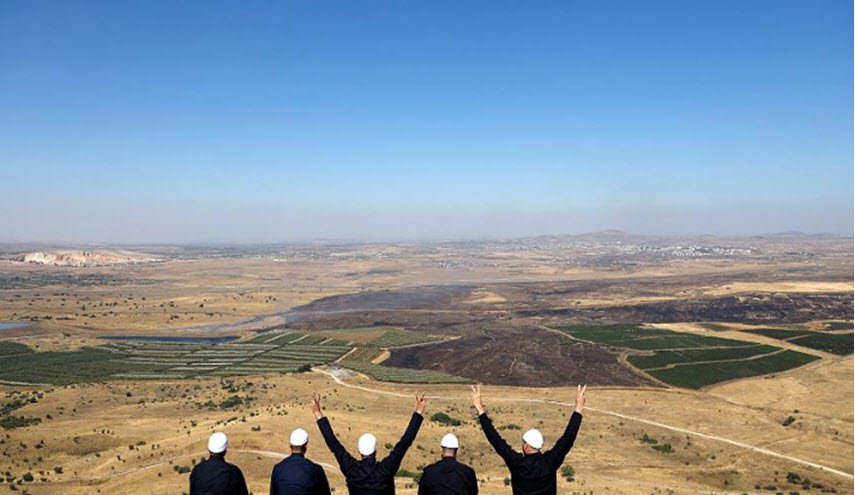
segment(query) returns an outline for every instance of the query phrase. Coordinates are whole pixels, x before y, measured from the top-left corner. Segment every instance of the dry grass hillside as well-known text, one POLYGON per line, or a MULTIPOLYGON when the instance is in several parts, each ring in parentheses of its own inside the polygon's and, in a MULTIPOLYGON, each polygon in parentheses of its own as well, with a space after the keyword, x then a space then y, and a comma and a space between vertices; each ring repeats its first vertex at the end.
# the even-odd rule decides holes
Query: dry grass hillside
MULTIPOLYGON (((314 426, 306 401, 313 391, 324 393, 326 412, 345 445, 354 448, 357 436, 366 430, 377 434, 381 446, 397 441, 411 411, 411 393, 425 389, 431 398, 426 417, 440 411, 464 424, 452 428, 427 420, 402 468, 414 473, 438 455, 438 440, 447 430, 454 430, 462 440, 461 458, 475 467, 484 493, 507 493, 505 468, 487 444, 471 414, 465 386, 394 386, 347 375, 341 384, 318 372, 305 375, 195 381, 118 383, 43 389, 44 397, 17 412, 43 419, 40 425, 6 431, 1 470, 19 479, 29 472, 36 480, 17 487, 32 494, 167 494, 188 491, 188 475, 176 471, 204 455, 205 440, 212 430, 223 430, 231 436, 230 459, 242 467, 254 494, 266 493, 269 473, 280 454, 286 452, 289 430, 301 425, 311 432, 310 457, 322 463, 335 464, 314 426), (228 408, 229 397, 239 397, 242 403, 228 408)), ((836 390, 852 389, 852 358, 843 359, 775 377, 737 382, 706 392, 601 388, 590 389, 590 402, 577 443, 566 462, 575 469, 575 481, 560 480, 561 493, 723 493, 807 491, 787 481, 788 472, 839 493, 850 493, 853 479, 805 465, 805 461, 852 473, 852 399, 830 393, 808 394, 804 391, 832 385, 836 390), (778 457, 712 438, 721 438, 777 452, 778 457), (651 448, 669 443, 673 452, 664 453, 651 448), (797 418, 791 425, 781 425, 790 414, 797 418), (645 434, 658 443, 642 443, 645 434)), ((559 435, 572 408, 529 400, 571 401, 572 390, 486 387, 484 397, 492 417, 512 445, 519 443, 520 428, 542 428, 549 443, 559 435)), ((346 491, 341 475, 333 468, 327 471, 338 494, 346 491)), ((398 477, 400 493, 415 493, 411 480, 398 477)))

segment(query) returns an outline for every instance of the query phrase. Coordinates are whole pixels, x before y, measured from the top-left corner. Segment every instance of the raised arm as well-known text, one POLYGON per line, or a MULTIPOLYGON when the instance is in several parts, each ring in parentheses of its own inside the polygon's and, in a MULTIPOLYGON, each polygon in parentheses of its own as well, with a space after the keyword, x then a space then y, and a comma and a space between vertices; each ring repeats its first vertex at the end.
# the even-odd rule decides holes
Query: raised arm
POLYGON ((522 455, 515 452, 496 430, 487 414, 481 398, 480 384, 472 387, 472 398, 473 404, 478 414, 478 418, 484 433, 488 441, 494 449, 503 459, 508 464, 522 455))
POLYGON ((399 468, 404 456, 414 441, 422 423, 423 419, 423 415, 426 405, 425 394, 417 394, 415 398, 415 405, 414 412, 404 433, 399 442, 395 445, 390 453, 381 463, 393 474, 397 472, 399 468))
POLYGON ((574 411, 563 434, 556 442, 553 448, 544 454, 554 469, 557 469, 563 462, 573 445, 579 430, 582 418, 582 413, 586 398, 586 386, 578 385, 574 411))
POLYGON ((321 433, 328 447, 336 459, 343 474, 347 474, 357 461, 344 447, 337 438, 328 419, 322 413, 319 394, 315 394, 310 404, 318 426, 321 433))

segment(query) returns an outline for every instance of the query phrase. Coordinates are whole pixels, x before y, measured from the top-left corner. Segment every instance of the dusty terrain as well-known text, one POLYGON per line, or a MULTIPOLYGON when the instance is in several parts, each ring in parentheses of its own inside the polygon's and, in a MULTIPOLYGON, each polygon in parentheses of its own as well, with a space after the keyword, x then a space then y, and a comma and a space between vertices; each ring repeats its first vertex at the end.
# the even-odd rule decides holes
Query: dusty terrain
MULTIPOLYGON (((576 469, 575 481, 560 480, 561 493, 816 493, 853 491, 853 355, 840 356, 743 331, 760 326, 823 330, 829 321, 852 322, 852 238, 799 236, 727 239, 631 237, 612 232, 598 235, 473 243, 195 247, 139 246, 132 249, 163 260, 156 263, 74 267, 38 265, 16 261, 22 253, 46 250, 43 246, 0 246, 0 322, 28 322, 31 326, 0 331, 3 342, 21 342, 38 351, 76 349, 101 343, 104 335, 252 336, 271 325, 365 344, 383 333, 371 328, 397 327, 438 337, 437 343, 394 348, 376 357, 383 365, 441 371, 487 383, 486 401, 496 423, 515 446, 522 427, 542 427, 549 444, 561 430, 571 406, 541 401, 570 402, 570 385, 582 381, 592 384, 590 406, 577 445, 566 462, 576 469), (553 328, 556 324, 642 323, 679 332, 740 339, 807 353, 821 359, 785 372, 725 382, 696 391, 665 386, 626 364, 620 350, 572 339, 553 328), (645 433, 660 445, 671 443, 673 453, 660 452, 640 440, 645 433), (787 482, 788 472, 811 480, 807 485, 787 482)), ((0 468, 7 480, 0 489, 35 494, 180 493, 187 490, 187 475, 174 470, 203 456, 204 440, 216 428, 232 435, 231 459, 243 467, 254 493, 266 493, 267 480, 292 428, 306 425, 312 435, 310 457, 333 464, 312 423, 305 399, 315 390, 325 393, 333 425, 351 447, 362 430, 374 430, 382 444, 395 441, 410 411, 409 394, 424 388, 432 398, 428 415, 440 411, 461 420, 462 459, 476 467, 484 493, 507 493, 506 472, 472 420, 464 385, 394 385, 343 371, 337 383, 325 366, 307 374, 153 381, 120 381, 62 386, 4 385, 4 404, 18 399, 30 402, 13 414, 40 419, 40 423, 4 430, 0 468), (235 395, 243 400, 235 406, 223 401, 235 395), (34 481, 19 482, 28 471, 34 481)), ((436 445, 446 427, 428 421, 403 466, 414 473, 436 456, 436 445)), ((327 471, 338 494, 345 491, 342 477, 333 469, 327 471)), ((416 493, 409 478, 401 477, 401 493, 416 493)))
MULTIPOLYGON (((285 450, 289 430, 300 425, 311 431, 310 456, 320 462, 335 464, 314 427, 305 399, 315 390, 325 393, 327 413, 344 443, 352 449, 360 433, 373 430, 382 445, 396 441, 411 411, 410 393, 423 388, 432 396, 428 416, 439 410, 465 423, 453 429, 428 420, 402 466, 413 473, 436 457, 441 434, 452 429, 462 438, 461 458, 476 468, 484 493, 506 493, 504 468, 483 437, 472 416, 464 386, 397 387, 346 376, 343 382, 366 387, 358 390, 335 382, 328 376, 316 373, 297 377, 259 377, 234 380, 232 393, 217 381, 149 383, 120 383, 49 389, 43 399, 22 411, 28 414, 53 418, 34 428, 11 430, 4 443, 4 469, 16 474, 45 472, 46 481, 26 484, 30 493, 180 493, 187 488, 187 476, 173 470, 203 456, 206 437, 214 430, 225 430, 231 437, 230 459, 242 466, 254 493, 266 493, 269 471, 285 450), (254 398, 248 405, 229 410, 210 410, 196 406, 211 400, 218 403, 233 395, 254 398)), ((788 471, 844 493, 853 491, 852 478, 805 465, 809 462, 852 473, 852 396, 842 398, 829 392, 815 396, 802 393, 817 386, 852 387, 852 359, 844 359, 772 379, 749 380, 703 393, 634 389, 590 389, 590 403, 577 444, 566 461, 576 469, 575 482, 560 481, 561 493, 601 492, 636 493, 678 492, 683 493, 763 492, 754 488, 758 484, 788 491, 802 489, 786 483, 788 471), (673 446, 673 454, 659 453, 640 441, 644 434, 673 446), (796 410, 797 421, 786 428, 780 422, 796 410), (779 456, 753 451, 744 445, 769 449, 779 456), (783 395, 796 382, 800 387, 783 395)), ((571 407, 516 400, 552 400, 569 403, 572 389, 485 388, 490 414, 514 446, 522 433, 506 426, 540 427, 553 442, 567 419, 571 407)), ((345 492, 342 476, 334 468, 327 471, 337 492, 345 492)), ((414 493, 407 478, 398 478, 402 493, 414 493)))

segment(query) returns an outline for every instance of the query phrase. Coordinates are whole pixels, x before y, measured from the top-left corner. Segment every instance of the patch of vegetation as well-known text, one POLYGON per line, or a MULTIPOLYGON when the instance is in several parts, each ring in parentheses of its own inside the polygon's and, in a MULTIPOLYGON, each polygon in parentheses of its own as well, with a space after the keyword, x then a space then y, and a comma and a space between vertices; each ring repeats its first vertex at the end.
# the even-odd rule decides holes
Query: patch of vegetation
POLYGON ((706 329, 716 331, 727 331, 733 328, 725 324, 715 323, 700 323, 700 326, 706 329))
POLYGON ((849 321, 836 321, 832 322, 825 323, 825 327, 831 330, 853 330, 853 322, 849 321))
POLYGON ((652 445, 651 448, 662 453, 670 454, 671 453, 675 452, 670 443, 662 443, 664 444, 652 445))
POLYGON ((846 355, 853 354, 853 344, 855 344, 855 340, 853 340, 853 333, 839 334, 817 333, 813 333, 803 337, 799 337, 789 340, 789 342, 802 346, 827 352, 839 355, 846 355))
POLYGON ((366 345, 381 348, 391 348, 437 341, 437 338, 423 333, 397 328, 393 328, 388 331, 378 338, 373 340, 366 345))
MULTIPOLYGON (((84 382, 97 382, 119 379, 163 379, 186 378, 204 375, 227 376, 306 372, 314 366, 332 362, 352 349, 343 342, 317 335, 292 333, 272 344, 253 344, 241 342, 201 345, 197 343, 163 342, 115 342, 94 348, 85 348, 79 351, 57 352, 41 352, 0 356, 0 380, 62 385, 84 382)), ((263 339, 273 338, 267 335, 263 339)))
POLYGON ((25 397, 18 397, 7 403, 3 404, 0 408, 0 416, 7 415, 23 407, 29 403, 33 403, 38 402, 34 399, 29 399, 29 400, 25 397))
POLYGON ((640 439, 641 443, 648 444, 658 444, 658 440, 649 436, 647 433, 644 433, 642 437, 640 439))
POLYGON ((31 417, 8 415, 10 416, 3 416, 0 420, 0 427, 6 430, 24 427, 41 423, 41 419, 37 417, 31 417))
POLYGON ((569 465, 565 465, 561 467, 560 473, 562 477, 564 477, 566 481, 571 482, 575 481, 575 469, 569 465))
POLYGON ((459 426, 463 424, 459 419, 454 418, 443 412, 437 412, 431 416, 431 422, 432 421, 445 426, 459 426))
POLYGON ((764 345, 751 345, 742 347, 699 349, 692 349, 673 351, 656 351, 652 356, 636 355, 627 356, 627 361, 641 370, 664 367, 672 364, 708 361, 715 361, 737 359, 742 359, 759 355, 766 354, 780 350, 776 347, 764 345))
POLYGON ((828 487, 821 483, 812 482, 809 478, 803 478, 798 474, 794 472, 788 472, 786 478, 788 483, 801 486, 804 490, 810 490, 814 488, 819 490, 823 493, 836 493, 836 489, 833 487, 828 487))
POLYGON ((419 474, 408 470, 403 468, 400 468, 395 475, 395 477, 408 478, 414 479, 421 478, 419 474))
POLYGON ((785 329, 773 328, 758 328, 746 330, 747 332, 754 333, 779 340, 785 340, 796 337, 805 336, 811 333, 810 331, 804 330, 785 329))
POLYGON ((16 342, 6 341, 2 341, 0 344, 0 356, 5 356, 21 354, 25 354, 35 352, 30 347, 24 344, 16 342))
POLYGON ((375 359, 380 356, 382 351, 376 348, 371 348, 361 347, 354 350, 354 351, 347 355, 346 360, 351 361, 359 361, 371 363, 375 359))
POLYGON ((654 377, 669 384, 696 389, 708 385, 728 380, 768 374, 787 370, 801 366, 819 359, 819 357, 788 350, 783 352, 756 359, 749 360, 698 364, 682 364, 668 369, 647 371, 654 377))
POLYGON ((92 273, 82 273, 75 271, 38 271, 29 272, 24 275, 8 272, 0 272, 0 290, 17 289, 29 289, 50 286, 77 287, 122 286, 133 284, 141 284, 150 283, 154 281, 145 279, 133 280, 106 274, 92 273))
POLYGON ((794 416, 790 415, 782 422, 782 426, 788 426, 796 421, 796 419, 794 416))
POLYGON ((397 383, 472 383, 472 379, 446 374, 438 371, 403 368, 396 368, 377 365, 368 362, 346 359, 338 363, 341 366, 370 376, 378 380, 383 381, 397 383))
POLYGON ((586 326, 574 325, 555 326, 554 328, 581 340, 618 347, 641 350, 717 347, 733 347, 746 346, 745 342, 736 340, 677 332, 667 330, 622 324, 620 325, 586 326))
MULTIPOLYGON (((661 329, 622 324, 618 325, 592 326, 567 325, 554 327, 581 340, 628 349, 654 351, 652 355, 632 355, 627 358, 628 362, 659 380, 672 385, 690 388, 698 388, 718 382, 788 370, 808 363, 818 358, 807 354, 791 351, 778 352, 778 348, 729 339, 677 332, 661 329)), ((774 333, 795 331, 778 329, 759 329, 774 333)), ((798 331, 800 336, 807 331, 798 331)))
POLYGON ((223 410, 232 409, 242 405, 247 404, 254 399, 251 397, 241 397, 236 395, 232 395, 221 402, 218 406, 218 408, 223 410))
POLYGON ((120 361, 116 353, 96 348, 85 348, 79 351, 55 352, 39 352, 0 357, 0 379, 30 383, 48 383, 56 385, 63 385, 82 382, 98 382, 107 380, 114 374, 131 371, 149 371, 158 369, 157 366, 140 363, 128 363, 120 361))
MULTIPOLYGON (((837 334, 804 330, 783 329, 769 328, 750 329, 749 332, 780 340, 786 341, 800 346, 823 351, 840 355, 848 355, 853 353, 853 333, 837 334)), ((851 323, 847 328, 851 328, 851 323)))

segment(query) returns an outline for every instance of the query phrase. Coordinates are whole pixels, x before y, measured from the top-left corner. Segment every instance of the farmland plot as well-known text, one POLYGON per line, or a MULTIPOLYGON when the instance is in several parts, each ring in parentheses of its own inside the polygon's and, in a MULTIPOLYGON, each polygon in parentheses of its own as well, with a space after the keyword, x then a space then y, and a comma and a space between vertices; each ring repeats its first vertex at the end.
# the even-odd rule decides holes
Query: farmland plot
MULTIPOLYGON (((46 352, 0 355, 0 380, 33 383, 63 384, 114 379, 173 379, 208 375, 221 376, 279 373, 288 373, 307 370, 312 366, 332 362, 351 350, 347 343, 325 337, 293 332, 279 332, 275 335, 266 334, 247 341, 202 345, 195 343, 163 342, 118 342, 79 351, 61 352, 46 352)), ((29 347, 8 346, 10 352, 26 352, 29 347)))
MULTIPOLYGON (((578 339, 624 349, 627 362, 660 381, 671 385, 689 388, 698 388, 729 380, 786 371, 809 363, 819 358, 803 353, 784 350, 775 346, 761 345, 737 340, 676 332, 668 330, 627 325, 611 325, 607 326, 559 326, 555 328, 578 339)), ((786 330, 771 329, 770 335, 789 335, 786 330)), ((808 331, 799 331, 791 336, 802 338, 808 331)))
POLYGON ((806 330, 781 329, 773 328, 760 328, 748 330, 749 332, 784 341, 800 346, 823 351, 839 355, 848 355, 853 353, 853 333, 831 333, 806 330))

